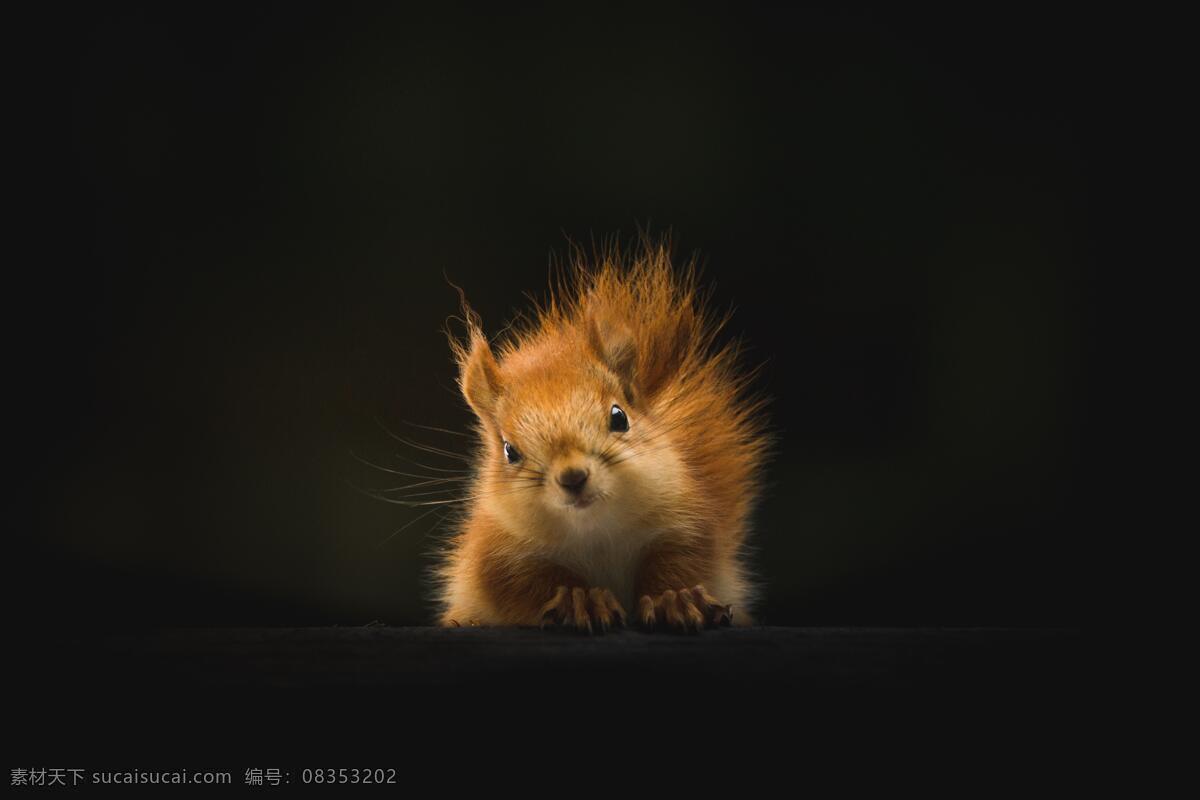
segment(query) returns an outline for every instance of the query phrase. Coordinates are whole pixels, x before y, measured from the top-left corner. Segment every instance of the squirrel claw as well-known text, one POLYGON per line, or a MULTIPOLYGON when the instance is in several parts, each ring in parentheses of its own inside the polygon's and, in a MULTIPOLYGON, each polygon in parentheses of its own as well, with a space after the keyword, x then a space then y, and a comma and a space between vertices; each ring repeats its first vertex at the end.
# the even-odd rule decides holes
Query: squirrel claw
POLYGON ((559 586, 551 599, 542 606, 539 625, 543 629, 557 627, 571 628, 583 634, 606 633, 617 627, 625 627, 626 613, 610 590, 594 587, 589 590, 578 587, 559 586))
POLYGON ((667 590, 655 597, 644 595, 639 599, 638 620, 642 627, 648 630, 658 629, 686 633, 695 633, 706 628, 728 626, 732 624, 733 606, 722 604, 700 584, 679 590, 667 590))

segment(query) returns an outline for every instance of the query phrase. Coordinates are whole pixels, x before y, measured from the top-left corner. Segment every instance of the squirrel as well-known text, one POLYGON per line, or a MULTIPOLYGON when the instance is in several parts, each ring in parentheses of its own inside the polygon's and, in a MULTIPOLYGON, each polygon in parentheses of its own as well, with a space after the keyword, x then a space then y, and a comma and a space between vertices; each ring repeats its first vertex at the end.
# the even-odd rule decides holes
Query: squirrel
POLYGON ((764 399, 748 392, 753 372, 740 368, 737 343, 718 346, 715 337, 729 319, 712 316, 698 288, 695 259, 676 270, 669 241, 643 238, 628 256, 612 243, 589 255, 577 247, 546 302, 516 321, 494 351, 460 289, 466 336, 448 331, 463 396, 476 418, 479 438, 470 493, 436 571, 441 625, 562 627, 593 634, 628 625, 679 632, 750 622, 755 588, 746 563, 745 543, 769 445, 763 414, 764 399))

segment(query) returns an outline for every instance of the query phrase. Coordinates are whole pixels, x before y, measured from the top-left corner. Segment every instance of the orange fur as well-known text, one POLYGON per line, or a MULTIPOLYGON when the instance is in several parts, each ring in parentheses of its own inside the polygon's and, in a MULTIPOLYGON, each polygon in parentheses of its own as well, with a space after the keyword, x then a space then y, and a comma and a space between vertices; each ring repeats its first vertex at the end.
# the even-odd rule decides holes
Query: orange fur
POLYGON ((736 345, 717 346, 714 338, 726 320, 709 315, 697 290, 694 264, 674 268, 667 243, 644 238, 631 256, 611 244, 589 258, 578 249, 544 305, 512 327, 494 354, 477 316, 466 307, 467 337, 451 339, 464 395, 477 416, 480 439, 473 486, 459 530, 449 544, 439 575, 442 624, 524 625, 563 624, 588 630, 620 623, 630 610, 641 624, 688 630, 726 622, 732 605, 739 623, 747 622, 754 592, 744 561, 744 546, 766 448, 761 400, 747 396, 748 374, 738 367, 736 345), (613 404, 627 413, 629 431, 609 431, 613 404), (560 482, 571 475, 587 475, 581 489, 569 490, 560 482), (522 460, 508 464, 505 441, 522 460))

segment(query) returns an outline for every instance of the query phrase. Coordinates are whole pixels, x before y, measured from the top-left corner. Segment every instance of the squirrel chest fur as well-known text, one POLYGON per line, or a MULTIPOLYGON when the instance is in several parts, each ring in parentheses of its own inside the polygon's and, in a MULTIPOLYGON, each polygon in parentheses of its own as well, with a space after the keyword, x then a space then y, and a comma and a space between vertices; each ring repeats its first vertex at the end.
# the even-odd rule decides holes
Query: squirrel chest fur
POLYGON ((444 555, 439 574, 441 622, 447 625, 553 625, 598 632, 629 623, 650 628, 690 630, 748 620, 753 594, 743 552, 765 447, 760 401, 746 397, 746 374, 739 370, 734 348, 714 345, 719 326, 698 302, 693 268, 674 269, 666 245, 645 244, 629 259, 609 250, 590 262, 578 257, 545 306, 492 350, 475 313, 467 311, 467 337, 453 340, 463 394, 478 420, 479 445, 474 478, 464 513, 444 555))

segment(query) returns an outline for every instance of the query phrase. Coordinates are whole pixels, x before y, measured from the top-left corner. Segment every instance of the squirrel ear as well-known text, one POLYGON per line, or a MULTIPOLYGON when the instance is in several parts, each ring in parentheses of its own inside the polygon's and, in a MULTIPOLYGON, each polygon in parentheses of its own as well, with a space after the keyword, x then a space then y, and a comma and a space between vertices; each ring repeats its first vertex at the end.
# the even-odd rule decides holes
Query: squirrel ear
POLYGON ((596 354, 620 380, 627 393, 631 394, 636 370, 637 350, 632 331, 624 324, 593 316, 590 320, 588 327, 589 342, 596 354))
POLYGON ((472 333, 469 349, 464 350, 460 363, 460 374, 459 383, 464 396, 477 415, 482 419, 488 419, 493 416, 501 388, 499 367, 487 341, 481 333, 472 333))

